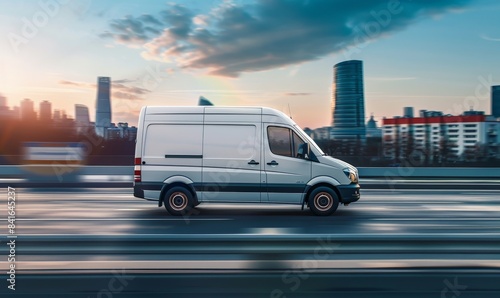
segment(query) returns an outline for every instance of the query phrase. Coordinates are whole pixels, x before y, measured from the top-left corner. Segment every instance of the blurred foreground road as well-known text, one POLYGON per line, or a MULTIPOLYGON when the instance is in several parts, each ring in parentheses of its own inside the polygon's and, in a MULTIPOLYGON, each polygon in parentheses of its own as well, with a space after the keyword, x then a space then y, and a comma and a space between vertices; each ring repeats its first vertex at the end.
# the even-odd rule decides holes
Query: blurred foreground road
MULTIPOLYGON (((392 190, 374 189, 364 190, 360 201, 346 207, 341 205, 332 217, 317 217, 297 206, 257 205, 200 205, 191 216, 173 217, 155 203, 134 198, 130 188, 66 189, 39 189, 17 188, 16 297, 334 297, 464 297, 500 297, 500 190, 404 189, 392 190)), ((0 261, 2 272, 8 271, 6 237, 3 235, 0 261)), ((1 217, 7 219, 6 189, 2 189, 1 217)), ((12 296, 4 277, 0 295, 12 296)))

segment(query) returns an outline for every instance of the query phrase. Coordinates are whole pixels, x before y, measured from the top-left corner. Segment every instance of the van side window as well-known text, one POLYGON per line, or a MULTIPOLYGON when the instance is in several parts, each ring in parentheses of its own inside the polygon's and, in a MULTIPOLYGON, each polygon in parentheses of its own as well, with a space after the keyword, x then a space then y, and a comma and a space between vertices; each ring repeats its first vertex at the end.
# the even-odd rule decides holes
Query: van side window
POLYGON ((300 146, 301 145, 305 143, 295 132, 292 132, 293 136, 293 146, 294 152, 293 150, 294 157, 298 157, 298 150, 300 146))
POLYGON ((284 127, 268 126, 268 137, 270 148, 272 153, 279 155, 293 157, 297 157, 299 146, 305 143, 297 134, 290 129, 284 127))
POLYGON ((292 147, 290 134, 291 132, 289 128, 281 127, 269 126, 267 130, 268 134, 268 139, 270 147, 271 152, 277 155, 287 156, 291 157, 293 156, 292 151, 292 147))

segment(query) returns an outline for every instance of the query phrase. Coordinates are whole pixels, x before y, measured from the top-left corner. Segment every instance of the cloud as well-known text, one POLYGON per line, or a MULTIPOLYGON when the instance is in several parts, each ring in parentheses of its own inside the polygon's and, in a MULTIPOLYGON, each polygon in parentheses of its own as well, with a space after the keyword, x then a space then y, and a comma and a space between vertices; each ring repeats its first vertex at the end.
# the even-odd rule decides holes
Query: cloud
POLYGON ((141 54, 145 59, 161 61, 174 64, 179 68, 204 70, 213 75, 236 77, 243 73, 267 70, 301 63, 318 59, 334 53, 360 51, 362 45, 401 30, 426 17, 434 17, 445 13, 462 9, 469 0, 363 0, 356 1, 332 0, 299 1, 295 0, 258 0, 252 4, 238 5, 226 1, 204 14, 195 14, 188 8, 173 3, 160 13, 161 18, 152 18, 158 22, 146 20, 143 16, 136 18, 128 16, 123 19, 110 21, 110 30, 100 36, 107 38, 112 37, 116 42, 134 46, 140 45, 145 49, 141 54), (145 30, 148 26, 155 30, 145 30))
POLYGON ((148 93, 152 91, 149 90, 144 88, 132 86, 127 86, 121 83, 113 82, 112 83, 112 89, 118 90, 121 92, 131 93, 134 94, 139 95, 143 95, 148 93))
POLYGON ((117 99, 134 100, 141 100, 145 99, 142 96, 147 94, 151 92, 150 90, 143 88, 131 86, 127 86, 123 84, 114 82, 112 82, 112 97, 117 99))
MULTIPOLYGON (((125 85, 129 83, 135 82, 135 80, 125 79, 113 81, 111 83, 111 98, 130 100, 144 100, 143 96, 151 92, 151 90, 140 87, 125 85)), ((98 84, 94 84, 83 82, 70 81, 62 80, 58 83, 62 85, 73 86, 79 88, 96 90, 98 84)))
POLYGON ((415 80, 418 78, 416 77, 368 77, 365 79, 375 81, 402 81, 411 80, 415 80))
POLYGON ((500 38, 494 38, 489 36, 485 34, 481 34, 483 35, 480 35, 480 38, 487 41, 492 41, 499 42, 500 40, 500 38))
POLYGON ((106 31, 100 35, 100 37, 113 39, 119 43, 135 46, 141 45, 153 37, 161 33, 161 28, 164 24, 153 16, 145 14, 138 17, 135 17, 128 15, 121 19, 112 20, 109 24, 111 31, 106 31))
POLYGON ((285 96, 306 96, 311 95, 311 93, 301 92, 288 92, 290 93, 285 93, 285 96))
POLYGON ((135 82, 135 80, 129 79, 121 79, 117 80, 113 80, 112 83, 122 83, 120 84, 126 83, 130 83, 135 82))
POLYGON ((79 82, 63 80, 60 80, 58 84, 65 85, 73 86, 81 88, 95 88, 96 86, 96 84, 92 84, 84 82, 79 82))

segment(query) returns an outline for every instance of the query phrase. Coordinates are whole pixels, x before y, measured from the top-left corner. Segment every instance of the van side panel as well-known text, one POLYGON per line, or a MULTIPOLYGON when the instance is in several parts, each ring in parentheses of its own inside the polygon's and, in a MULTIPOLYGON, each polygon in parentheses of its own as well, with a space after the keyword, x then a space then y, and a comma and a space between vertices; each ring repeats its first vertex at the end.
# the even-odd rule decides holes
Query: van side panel
POLYGON ((205 124, 204 129, 202 185, 195 186, 200 192, 201 201, 222 202, 261 202, 261 157, 259 136, 261 132, 261 126, 260 121, 251 123, 219 122, 212 121, 205 124))
POLYGON ((142 168, 142 181, 143 185, 153 185, 150 189, 143 194, 151 199, 159 199, 162 182, 168 178, 174 176, 183 176, 193 181, 201 181, 202 156, 203 154, 202 147, 203 127, 202 123, 203 115, 184 115, 184 123, 171 121, 179 115, 168 115, 155 116, 152 122, 148 114, 147 119, 144 124, 145 128, 145 135, 142 159, 143 163, 142 168))

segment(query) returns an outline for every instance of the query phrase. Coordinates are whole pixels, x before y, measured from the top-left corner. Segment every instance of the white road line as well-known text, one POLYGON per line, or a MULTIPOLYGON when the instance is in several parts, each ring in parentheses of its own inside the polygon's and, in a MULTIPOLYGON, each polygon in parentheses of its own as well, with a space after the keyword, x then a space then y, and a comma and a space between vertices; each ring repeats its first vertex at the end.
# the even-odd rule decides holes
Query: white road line
POLYGON ((478 217, 474 218, 383 218, 369 219, 367 220, 384 221, 440 221, 444 222, 451 221, 476 221, 480 222, 487 221, 500 221, 500 218, 496 217, 478 217))
MULTIPOLYGON (((19 267, 25 270, 92 269, 109 270, 113 270, 117 268, 128 269, 240 269, 257 268, 264 265, 267 270, 274 264, 277 269, 282 269, 285 264, 287 268, 299 268, 310 269, 311 263, 307 260, 219 260, 142 260, 138 261, 122 260, 115 260, 111 261, 101 260, 69 261, 18 261, 19 267)), ((500 268, 500 261, 496 259, 475 259, 447 260, 427 258, 425 259, 392 259, 348 260, 320 260, 314 262, 316 269, 322 269, 377 268, 438 267, 479 267, 500 268)), ((3 261, 0 264, 6 266, 7 262, 3 261)))
POLYGON ((235 219, 225 218, 156 218, 152 219, 138 218, 79 218, 23 218, 21 219, 16 219, 16 221, 126 221, 124 220, 131 221, 230 221, 235 219))

